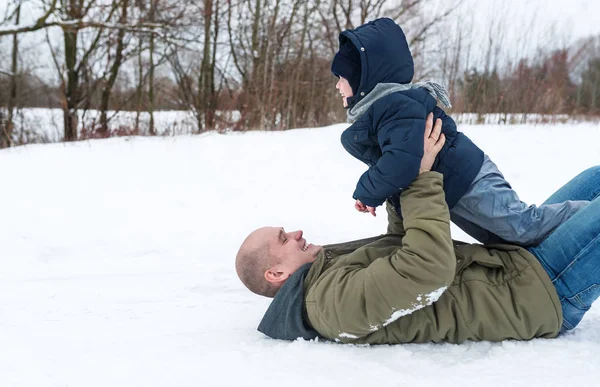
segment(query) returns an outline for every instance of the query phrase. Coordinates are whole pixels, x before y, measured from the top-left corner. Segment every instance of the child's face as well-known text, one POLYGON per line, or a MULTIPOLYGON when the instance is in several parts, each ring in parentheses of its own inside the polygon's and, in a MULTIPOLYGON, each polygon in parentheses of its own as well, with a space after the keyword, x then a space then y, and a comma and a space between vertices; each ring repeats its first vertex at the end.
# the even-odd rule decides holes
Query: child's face
POLYGON ((351 87, 346 79, 340 76, 338 81, 336 84, 336 89, 338 89, 342 97, 343 104, 344 108, 348 106, 347 98, 353 96, 352 88, 351 87))

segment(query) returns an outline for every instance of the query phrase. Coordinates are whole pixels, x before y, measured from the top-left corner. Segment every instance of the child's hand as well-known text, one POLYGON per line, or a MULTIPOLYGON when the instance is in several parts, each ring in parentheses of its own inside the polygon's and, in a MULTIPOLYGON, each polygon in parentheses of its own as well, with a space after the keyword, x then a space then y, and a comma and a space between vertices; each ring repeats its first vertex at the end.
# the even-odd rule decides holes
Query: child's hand
POLYGON ((355 204, 355 208, 360 212, 366 213, 367 212, 371 213, 374 216, 376 216, 376 209, 373 207, 364 205, 360 200, 356 200, 355 204))
POLYGON ((374 207, 366 206, 368 212, 372 214, 375 218, 376 214, 376 209, 374 207))
POLYGON ((367 213, 367 208, 361 201, 357 199, 355 203, 355 207, 357 211, 365 213, 366 211, 367 213))

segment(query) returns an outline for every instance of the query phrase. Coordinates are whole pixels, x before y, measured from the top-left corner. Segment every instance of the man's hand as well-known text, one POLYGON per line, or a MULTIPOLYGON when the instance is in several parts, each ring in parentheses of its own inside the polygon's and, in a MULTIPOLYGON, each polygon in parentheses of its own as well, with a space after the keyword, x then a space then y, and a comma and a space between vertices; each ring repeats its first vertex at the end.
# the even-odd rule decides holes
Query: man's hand
POLYGON ((364 205, 360 200, 356 200, 355 204, 355 208, 360 212, 366 213, 367 212, 371 213, 374 216, 376 216, 376 209, 373 207, 364 205))
POLYGON ((426 125, 424 133, 424 153, 420 167, 419 174, 428 171, 430 171, 437 155, 442 148, 445 142, 445 135, 441 133, 442 125, 442 119, 437 119, 434 127, 433 122, 433 113, 430 113, 426 120, 426 125))

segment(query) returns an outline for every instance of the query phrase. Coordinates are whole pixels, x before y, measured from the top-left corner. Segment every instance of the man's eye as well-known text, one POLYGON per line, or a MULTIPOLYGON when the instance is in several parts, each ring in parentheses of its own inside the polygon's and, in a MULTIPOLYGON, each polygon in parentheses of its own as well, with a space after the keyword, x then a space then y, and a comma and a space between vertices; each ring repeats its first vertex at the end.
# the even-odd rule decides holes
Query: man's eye
POLYGON ((285 244, 288 240, 288 238, 284 237, 283 238, 283 244, 285 244))

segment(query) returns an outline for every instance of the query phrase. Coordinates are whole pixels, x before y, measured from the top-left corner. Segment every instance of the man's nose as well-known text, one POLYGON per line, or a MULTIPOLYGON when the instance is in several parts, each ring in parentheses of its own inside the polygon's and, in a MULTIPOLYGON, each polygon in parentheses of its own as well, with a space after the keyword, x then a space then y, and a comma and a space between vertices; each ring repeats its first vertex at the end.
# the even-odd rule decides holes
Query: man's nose
POLYGON ((293 237, 293 239, 298 240, 300 240, 302 238, 303 232, 302 230, 297 230, 292 233, 293 237))

